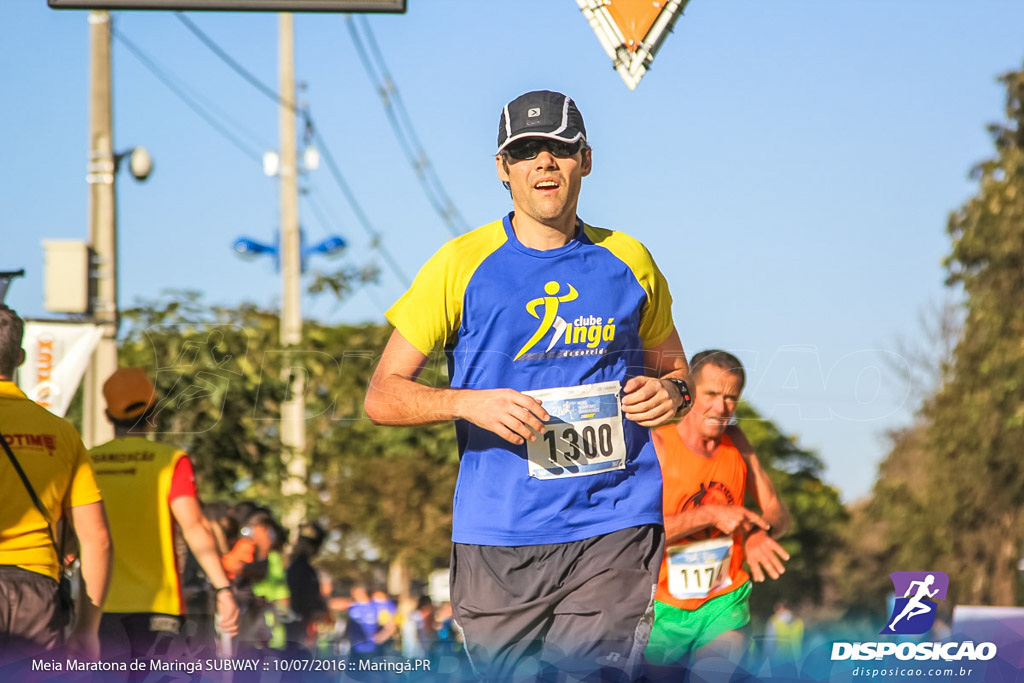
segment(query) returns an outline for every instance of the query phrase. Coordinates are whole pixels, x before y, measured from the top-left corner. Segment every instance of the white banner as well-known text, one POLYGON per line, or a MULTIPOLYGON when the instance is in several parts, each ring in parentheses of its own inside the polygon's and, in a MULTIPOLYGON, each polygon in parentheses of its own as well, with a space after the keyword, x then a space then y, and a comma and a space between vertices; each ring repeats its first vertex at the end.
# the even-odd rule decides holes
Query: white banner
POLYGON ((25 362, 18 370, 18 384, 28 397, 60 417, 64 416, 88 365, 92 354, 102 334, 101 327, 91 323, 77 323, 25 321, 23 348, 26 354, 25 362))

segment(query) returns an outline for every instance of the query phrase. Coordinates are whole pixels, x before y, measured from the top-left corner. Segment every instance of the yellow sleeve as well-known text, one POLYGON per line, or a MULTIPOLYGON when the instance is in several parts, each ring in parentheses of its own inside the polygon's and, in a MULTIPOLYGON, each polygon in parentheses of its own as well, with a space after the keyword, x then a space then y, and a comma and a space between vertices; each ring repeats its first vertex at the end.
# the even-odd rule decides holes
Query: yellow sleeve
POLYGON ((501 221, 496 221, 446 243, 420 270, 410 288, 386 313, 387 320, 415 347, 426 356, 437 347, 444 347, 454 340, 461 325, 464 294, 472 275, 484 260, 505 242, 506 238, 501 221))
POLYGON ((640 246, 646 256, 647 270, 642 278, 638 273, 638 279, 648 294, 648 305, 644 308, 640 330, 640 335, 645 348, 654 348, 666 340, 674 328, 671 308, 672 300, 667 281, 646 248, 641 245, 640 246))
POLYGON ((585 230, 593 243, 608 249, 631 269, 638 282, 647 294, 647 302, 642 312, 639 335, 645 349, 656 347, 668 338, 674 328, 671 309, 672 299, 667 282, 650 253, 642 243, 624 233, 585 225, 585 230))
POLYGON ((421 268, 409 290, 386 312, 387 319, 410 343, 426 356, 438 346, 444 347, 449 339, 453 338, 461 322, 462 298, 457 290, 449 285, 452 267, 451 250, 446 246, 439 251, 421 268))

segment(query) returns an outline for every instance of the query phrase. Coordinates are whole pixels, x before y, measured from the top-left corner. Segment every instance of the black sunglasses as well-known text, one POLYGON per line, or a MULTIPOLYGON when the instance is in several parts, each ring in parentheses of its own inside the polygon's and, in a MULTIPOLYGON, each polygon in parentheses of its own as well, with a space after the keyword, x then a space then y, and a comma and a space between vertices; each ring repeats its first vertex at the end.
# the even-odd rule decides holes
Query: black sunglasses
POLYGON ((566 158, 574 156, 585 147, 585 143, 582 139, 570 143, 557 140, 542 138, 528 138, 511 143, 504 151, 510 158, 517 161, 536 159, 542 150, 546 150, 553 156, 557 158, 566 158))

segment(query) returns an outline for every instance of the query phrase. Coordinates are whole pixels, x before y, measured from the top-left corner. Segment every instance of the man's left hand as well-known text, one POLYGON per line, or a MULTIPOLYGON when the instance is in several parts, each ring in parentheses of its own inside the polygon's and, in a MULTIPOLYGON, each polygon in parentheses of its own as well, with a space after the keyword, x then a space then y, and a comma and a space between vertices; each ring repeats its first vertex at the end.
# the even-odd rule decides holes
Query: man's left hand
POLYGON ((628 380, 623 389, 624 396, 621 402, 623 412, 626 418, 646 427, 655 427, 668 421, 675 415, 677 407, 675 403, 673 392, 667 388, 668 383, 657 378, 645 376, 635 376, 628 380))
POLYGON ((232 637, 236 636, 239 630, 239 610, 232 591, 228 590, 217 591, 216 600, 217 625, 221 632, 232 637))
POLYGON ((785 571, 783 562, 789 560, 790 556, 783 547, 779 544, 765 531, 761 529, 756 529, 747 536, 745 543, 745 552, 752 580, 756 582, 765 582, 765 573, 774 580, 779 578, 785 571))

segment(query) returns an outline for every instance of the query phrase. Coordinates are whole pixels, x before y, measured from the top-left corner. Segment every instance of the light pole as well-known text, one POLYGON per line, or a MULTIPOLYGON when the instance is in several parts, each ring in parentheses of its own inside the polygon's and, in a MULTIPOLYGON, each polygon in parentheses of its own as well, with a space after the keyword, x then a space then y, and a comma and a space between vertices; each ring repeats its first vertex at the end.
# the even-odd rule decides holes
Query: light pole
POLYGON ((304 244, 298 216, 298 167, 294 65, 294 41, 293 18, 290 13, 280 13, 279 21, 280 156, 272 169, 265 164, 266 172, 276 171, 280 181, 281 222, 279 235, 274 245, 266 245, 247 238, 237 239, 233 247, 242 255, 274 254, 282 280, 282 302, 280 320, 280 340, 284 351, 283 378, 286 385, 286 398, 281 407, 280 436, 286 473, 281 492, 290 500, 281 520, 287 529, 294 529, 304 520, 306 511, 302 497, 306 492, 307 467, 305 429, 305 377, 300 368, 292 368, 292 353, 302 340, 301 281, 306 256, 313 253, 333 254, 341 250, 345 244, 343 238, 332 236, 307 249, 304 244))
POLYGON ((304 403, 305 379, 303 373, 291 368, 291 353, 302 341, 301 290, 301 239, 298 214, 298 187, 293 16, 282 12, 279 16, 279 83, 280 109, 279 113, 281 166, 279 170, 280 186, 281 218, 279 251, 282 282, 282 304, 280 322, 281 347, 285 350, 283 371, 287 394, 281 408, 281 441, 287 476, 282 483, 282 491, 289 503, 281 518, 287 529, 297 528, 305 516, 305 506, 300 497, 305 493, 307 476, 304 403))
POLYGON ((89 226, 93 257, 89 282, 91 319, 102 328, 102 336, 92 356, 85 378, 85 398, 83 410, 83 439, 88 448, 114 438, 113 427, 104 416, 102 384, 118 368, 116 337, 119 323, 117 291, 117 258, 116 174, 123 158, 129 155, 132 174, 139 180, 145 180, 152 171, 152 160, 141 146, 115 155, 113 143, 111 57, 111 20, 109 11, 91 11, 89 15, 90 33, 90 108, 89 158, 87 180, 89 187, 89 226))
MULTIPOLYGON (((287 502, 281 518, 285 528, 294 529, 305 520, 306 508, 303 497, 307 490, 307 466, 305 428, 305 377, 302 368, 293 366, 293 353, 302 340, 301 276, 305 271, 306 259, 313 254, 336 255, 345 247, 345 240, 339 236, 332 235, 313 245, 306 245, 298 216, 298 186, 299 164, 297 150, 293 19, 291 14, 279 14, 279 91, 280 154, 269 152, 264 155, 264 173, 269 176, 277 175, 280 182, 281 217, 280 230, 270 244, 244 237, 237 238, 232 247, 243 257, 274 256, 275 268, 281 273, 282 297, 280 320, 280 337, 283 354, 282 376, 286 389, 286 397, 281 406, 280 421, 280 437, 286 473, 281 488, 287 502)), ((303 157, 305 170, 315 170, 318 160, 317 150, 308 146, 303 157)))

